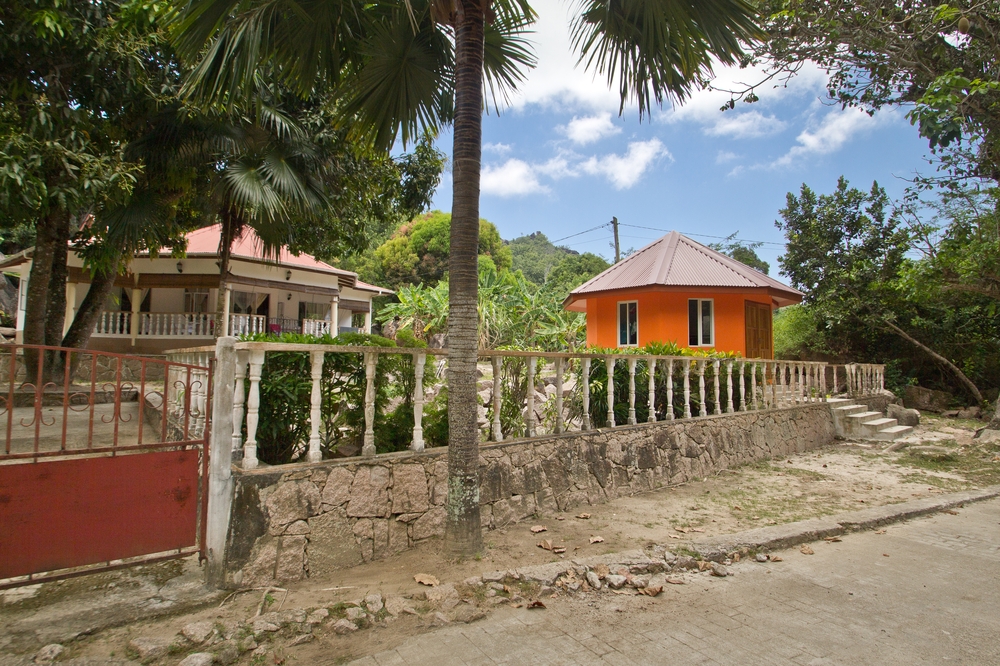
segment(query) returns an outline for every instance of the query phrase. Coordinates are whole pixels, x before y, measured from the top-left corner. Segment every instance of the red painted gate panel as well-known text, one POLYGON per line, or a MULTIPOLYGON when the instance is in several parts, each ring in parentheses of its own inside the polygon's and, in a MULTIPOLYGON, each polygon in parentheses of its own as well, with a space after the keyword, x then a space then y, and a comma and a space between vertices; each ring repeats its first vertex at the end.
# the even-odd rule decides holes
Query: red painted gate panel
POLYGON ((99 563, 196 546, 199 508, 199 450, 195 448, 114 456, 0 465, 0 579, 99 563))

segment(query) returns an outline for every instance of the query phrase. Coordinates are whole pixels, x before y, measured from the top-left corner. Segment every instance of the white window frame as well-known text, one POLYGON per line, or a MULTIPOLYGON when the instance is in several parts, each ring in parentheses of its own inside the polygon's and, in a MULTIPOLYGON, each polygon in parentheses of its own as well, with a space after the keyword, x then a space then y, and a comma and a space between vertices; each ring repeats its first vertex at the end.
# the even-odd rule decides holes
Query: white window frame
POLYGON ((638 313, 638 300, 630 300, 617 302, 616 309, 616 331, 617 347, 638 347, 639 334, 638 313), (622 305, 628 305, 630 304, 635 304, 636 314, 636 343, 632 344, 621 342, 621 319, 622 305))
MULTIPOLYGON (((688 299, 688 315, 690 318, 690 302, 695 301, 698 303, 697 310, 698 314, 697 318, 698 330, 697 336, 698 342, 695 346, 690 344, 690 338, 688 338, 689 347, 696 347, 715 348, 715 336, 716 310, 713 298, 704 299, 696 298, 688 299), (710 343, 702 343, 703 336, 702 321, 703 323, 702 308, 702 302, 711 302, 711 320, 710 343)), ((688 331, 690 331, 690 320, 688 323, 688 331)))

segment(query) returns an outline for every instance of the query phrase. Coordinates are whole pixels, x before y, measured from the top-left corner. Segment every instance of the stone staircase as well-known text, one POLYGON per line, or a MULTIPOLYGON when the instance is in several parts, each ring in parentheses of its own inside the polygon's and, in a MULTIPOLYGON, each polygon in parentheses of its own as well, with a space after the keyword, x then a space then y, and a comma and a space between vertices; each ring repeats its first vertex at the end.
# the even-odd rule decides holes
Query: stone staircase
POLYGON ((857 404, 848 399, 836 398, 827 400, 832 413, 837 436, 849 439, 855 439, 879 441, 894 441, 899 438, 909 435, 913 431, 913 427, 898 425, 897 419, 884 417, 879 411, 869 411, 865 405, 857 404))

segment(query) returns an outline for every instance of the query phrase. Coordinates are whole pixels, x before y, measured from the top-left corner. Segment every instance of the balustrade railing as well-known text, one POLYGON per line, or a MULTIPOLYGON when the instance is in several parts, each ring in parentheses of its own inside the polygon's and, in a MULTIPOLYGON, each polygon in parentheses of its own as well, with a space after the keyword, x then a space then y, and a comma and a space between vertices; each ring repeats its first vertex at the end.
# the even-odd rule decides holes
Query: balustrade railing
MULTIPOLYGON (((499 350, 481 350, 479 368, 492 371, 492 381, 480 393, 480 424, 484 439, 493 441, 558 433, 797 406, 826 401, 843 380, 853 396, 876 394, 884 385, 884 366, 872 365, 835 366, 821 362, 625 354, 555 353, 499 350)), ((266 342, 237 342, 237 371, 230 381, 234 391, 233 456, 247 469, 258 466, 258 432, 261 404, 261 376, 269 354, 292 352, 307 355, 310 382, 308 437, 299 443, 298 459, 317 461, 323 457, 322 447, 329 434, 320 430, 330 427, 324 411, 330 403, 324 397, 324 361, 328 355, 354 355, 362 378, 356 402, 345 407, 364 418, 358 433, 361 456, 374 456, 376 451, 375 404, 386 382, 413 387, 409 399, 414 414, 410 450, 421 451, 425 445, 424 412, 426 404, 442 385, 447 350, 435 349, 344 346, 266 342), (378 374, 376 368, 382 355, 410 356, 410 362, 394 375, 378 374), (436 359, 435 372, 428 372, 428 358, 436 359)), ((202 366, 212 347, 178 351, 196 356, 167 357, 202 366)))
POLYGON ((262 315, 240 314, 230 314, 230 323, 229 334, 233 336, 249 335, 254 334, 267 333, 267 317, 262 315))
POLYGON ((329 334, 331 325, 329 321, 318 319, 303 319, 301 322, 301 333, 308 335, 321 336, 329 334))
MULTIPOLYGON (((140 312, 137 319, 138 323, 135 334, 140 337, 210 337, 214 335, 215 317, 214 313, 162 313, 140 312)), ((99 316, 94 329, 94 335, 127 336, 132 334, 133 313, 126 311, 103 311, 99 316)))
POLYGON ((132 313, 127 311, 104 311, 99 314, 94 333, 98 335, 128 335, 131 331, 131 317, 132 313))

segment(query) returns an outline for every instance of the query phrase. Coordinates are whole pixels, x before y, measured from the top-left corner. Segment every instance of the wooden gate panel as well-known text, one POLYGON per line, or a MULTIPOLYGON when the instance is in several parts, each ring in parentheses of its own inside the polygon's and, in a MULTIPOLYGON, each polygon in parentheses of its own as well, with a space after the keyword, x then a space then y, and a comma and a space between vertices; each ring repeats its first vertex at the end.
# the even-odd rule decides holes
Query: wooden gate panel
POLYGON ((199 485, 200 448, 123 455, 0 465, 0 579, 101 563, 154 553, 177 551, 197 545, 197 527, 200 505, 199 485))

